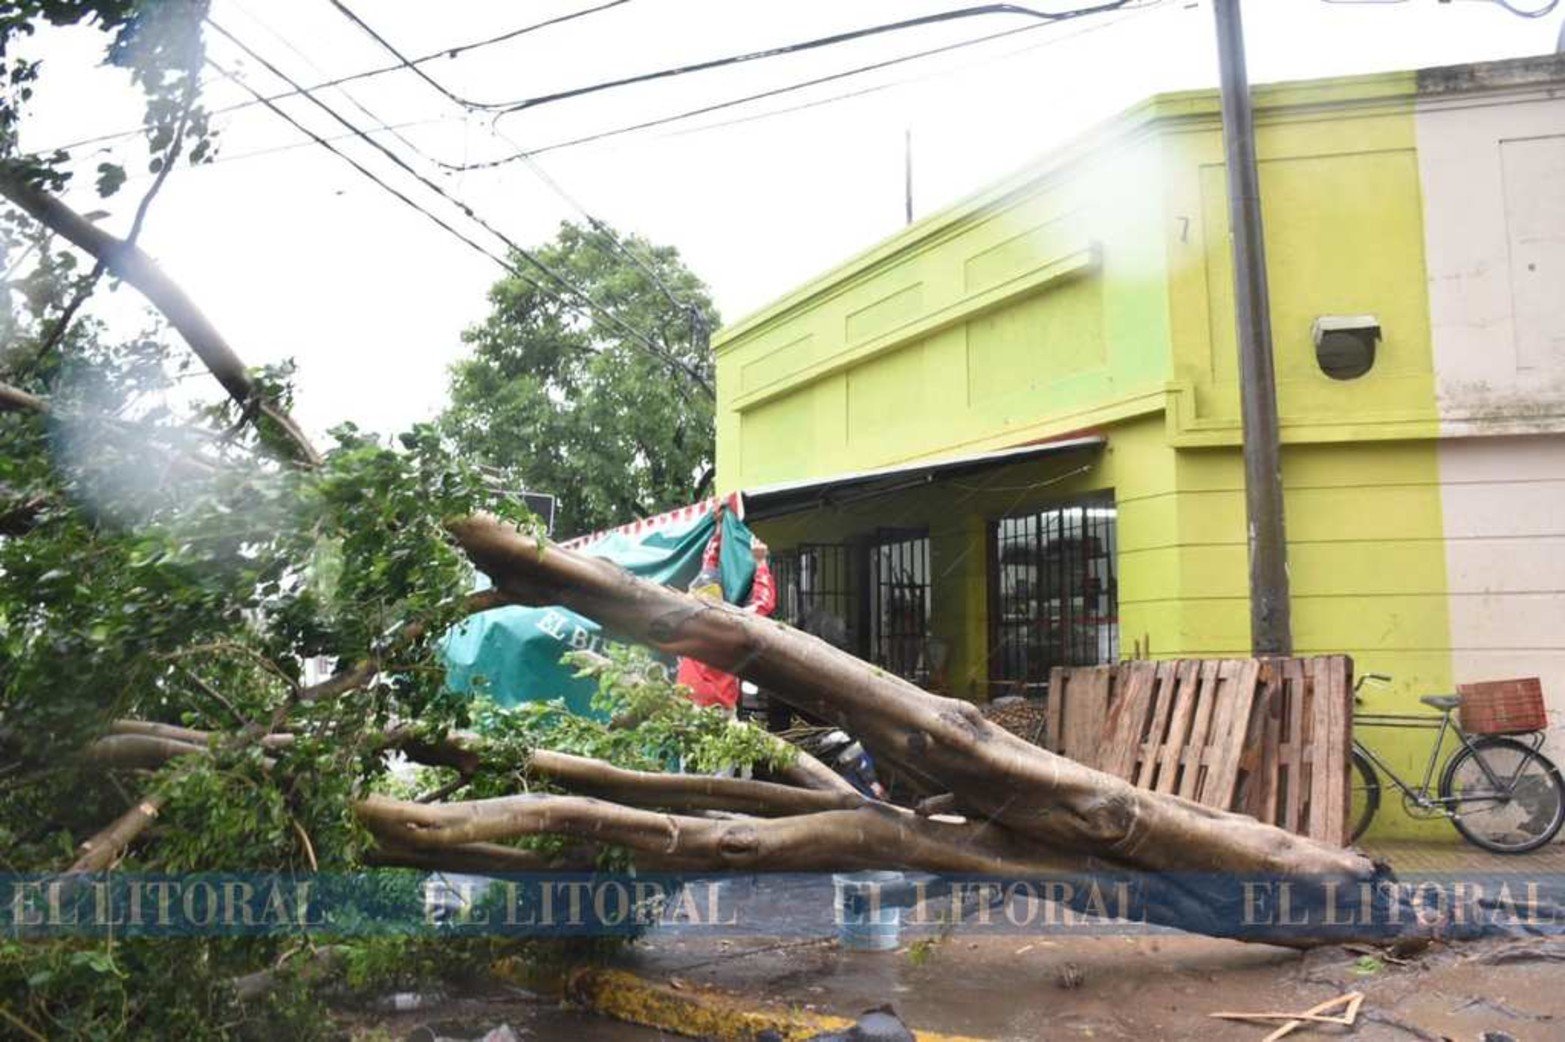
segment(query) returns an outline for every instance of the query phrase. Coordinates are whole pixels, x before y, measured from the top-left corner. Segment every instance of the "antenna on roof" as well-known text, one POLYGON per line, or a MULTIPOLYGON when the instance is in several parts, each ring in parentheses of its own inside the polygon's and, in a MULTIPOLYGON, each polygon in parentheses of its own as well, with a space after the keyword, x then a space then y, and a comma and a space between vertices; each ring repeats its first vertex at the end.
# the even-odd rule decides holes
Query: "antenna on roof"
MULTIPOLYGON (((907 127, 904 133, 905 155, 904 173, 905 205, 905 215, 906 223, 910 225, 913 221, 913 186, 911 140, 911 128, 907 127)), ((1564 35, 1561 40, 1565 40, 1564 35)))

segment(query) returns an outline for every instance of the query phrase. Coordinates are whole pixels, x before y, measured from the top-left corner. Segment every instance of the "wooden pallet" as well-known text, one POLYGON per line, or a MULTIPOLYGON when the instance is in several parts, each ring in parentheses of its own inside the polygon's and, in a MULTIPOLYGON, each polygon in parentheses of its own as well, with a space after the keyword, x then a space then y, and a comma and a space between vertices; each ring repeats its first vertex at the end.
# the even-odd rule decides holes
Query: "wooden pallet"
POLYGON ((1044 748, 1101 770, 1102 739, 1107 715, 1116 695, 1115 686, 1121 672, 1120 667, 1108 665, 1087 667, 1055 667, 1051 672, 1045 719, 1044 748))
POLYGON ((1266 695, 1249 758, 1248 791, 1239 793, 1234 806, 1264 821, 1330 843, 1345 845, 1349 837, 1352 789, 1350 782, 1352 730, 1352 660, 1346 655, 1267 660, 1266 695))
POLYGON ((1351 660, 1342 655, 1317 658, 1139 661, 1112 666, 1060 669, 1051 672, 1046 747, 1150 790, 1180 796, 1209 806, 1249 813, 1262 820, 1333 843, 1346 843, 1350 794, 1348 776, 1351 741, 1351 660))

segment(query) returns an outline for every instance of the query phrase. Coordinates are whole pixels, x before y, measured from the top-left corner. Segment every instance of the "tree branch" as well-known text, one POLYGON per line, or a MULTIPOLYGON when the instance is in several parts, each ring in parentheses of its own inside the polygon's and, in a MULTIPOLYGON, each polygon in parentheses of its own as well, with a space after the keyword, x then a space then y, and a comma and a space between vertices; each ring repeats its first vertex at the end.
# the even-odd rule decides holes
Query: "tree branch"
POLYGON ((47 401, 7 383, 0 383, 0 411, 30 411, 45 414, 51 412, 47 401))
MULTIPOLYGON (((385 650, 370 655, 351 666, 318 683, 302 689, 298 700, 307 704, 337 697, 367 685, 377 676, 387 656, 421 638, 427 630, 427 624, 420 619, 405 624, 394 636, 385 650)), ((490 589, 468 595, 463 603, 462 616, 467 616, 504 605, 509 602, 498 590, 490 589)))
POLYGON ((771 817, 856 808, 867 802, 858 792, 842 793, 803 789, 767 782, 713 776, 659 773, 621 769, 598 760, 545 750, 535 750, 527 762, 527 774, 548 779, 573 792, 639 807, 654 807, 677 811, 719 810, 771 817))
POLYGON ((139 247, 99 229, 57 198, 36 186, 14 165, 0 164, 0 192, 39 222, 97 259, 110 273, 137 288, 174 326, 232 399, 243 408, 255 405, 284 433, 299 461, 311 467, 321 465, 321 456, 292 417, 274 403, 258 400, 259 390, 242 361, 212 323, 180 287, 139 247))

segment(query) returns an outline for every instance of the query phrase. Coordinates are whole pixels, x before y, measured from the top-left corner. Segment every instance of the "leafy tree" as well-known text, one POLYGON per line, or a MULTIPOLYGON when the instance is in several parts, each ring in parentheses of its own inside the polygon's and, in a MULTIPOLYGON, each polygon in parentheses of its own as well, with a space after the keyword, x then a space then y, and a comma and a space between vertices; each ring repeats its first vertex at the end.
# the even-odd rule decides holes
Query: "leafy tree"
MULTIPOLYGON (((647 741, 585 728, 559 711, 514 716, 445 693, 437 639, 470 606, 471 569, 445 532, 444 519, 481 507, 529 522, 435 427, 416 427, 388 445, 344 425, 321 454, 282 424, 291 395, 286 368, 247 372, 211 331, 201 343, 179 330, 228 394, 211 402, 172 392, 195 362, 156 325, 143 335, 115 341, 95 321, 71 319, 111 265, 98 253, 91 271, 39 211, 81 221, 50 198, 72 175, 71 156, 19 154, 15 131, 43 71, 18 51, 41 23, 94 25, 108 35, 107 53, 146 94, 151 171, 165 176, 177 160, 202 161, 211 148, 195 90, 201 62, 199 0, 0 3, 0 191, 28 212, 0 212, 0 335, 0 871, 53 872, 80 862, 83 841, 154 801, 157 822, 128 843, 99 844, 124 871, 360 871, 375 846, 350 809, 355 798, 392 788, 382 755, 391 730, 413 724, 432 733, 483 722, 504 751, 559 744, 644 766, 648 742, 702 762, 747 762, 746 733, 681 701, 649 718, 647 741), (163 763, 105 764, 83 755, 126 719, 205 734, 199 749, 163 763), (322 660, 337 671, 322 685, 307 670, 322 660), (286 730, 290 744, 263 748, 259 737, 286 730)), ((399 937, 343 939, 345 974, 325 985, 305 972, 323 938, 287 932, 246 938, 0 937, 0 1038, 316 1038, 334 1030, 316 1003, 323 987, 376 989, 490 958, 495 942, 399 937), (276 967, 277 984, 260 999, 241 1003, 233 981, 259 967, 276 967)), ((505 792, 515 784, 516 760, 499 755, 466 783, 479 792, 505 792)), ((392 870, 367 895, 410 896, 420 876, 392 870)), ((659 271, 711 315, 696 283, 659 271)), ((96 170, 99 192, 113 194, 123 172, 96 170)))
POLYGON ((715 329, 718 319, 705 286, 681 262, 676 251, 633 236, 617 236, 605 227, 585 228, 566 221, 555 240, 537 250, 536 256, 622 320, 617 322, 590 311, 522 257, 513 258, 526 277, 506 276, 490 290, 491 315, 463 335, 473 354, 453 367, 449 405, 440 423, 469 458, 510 471, 532 489, 558 496, 557 531, 569 536, 646 516, 692 501, 713 460, 712 360, 701 330, 715 329))

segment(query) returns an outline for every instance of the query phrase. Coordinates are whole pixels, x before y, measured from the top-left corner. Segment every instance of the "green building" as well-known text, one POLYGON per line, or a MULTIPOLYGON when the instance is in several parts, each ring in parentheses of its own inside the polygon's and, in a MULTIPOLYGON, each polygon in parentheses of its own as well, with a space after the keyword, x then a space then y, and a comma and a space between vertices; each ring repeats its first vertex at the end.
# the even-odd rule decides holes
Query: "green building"
MULTIPOLYGON (((1218 100, 1213 91, 1158 96, 975 196, 918 223, 726 329, 717 337, 719 490, 746 492, 750 522, 775 548, 787 618, 896 671, 965 699, 1041 689, 1051 666, 1143 657, 1247 655, 1247 568, 1228 219, 1218 100)), ((1565 58, 1553 57, 1258 88, 1256 110, 1282 432, 1295 645, 1299 654, 1349 652, 1361 668, 1397 678, 1375 707, 1399 710, 1463 680, 1539 674, 1554 710, 1565 707, 1565 247, 1565 58)), ((1403 750, 1410 770, 1425 747, 1415 731, 1403 750)))

